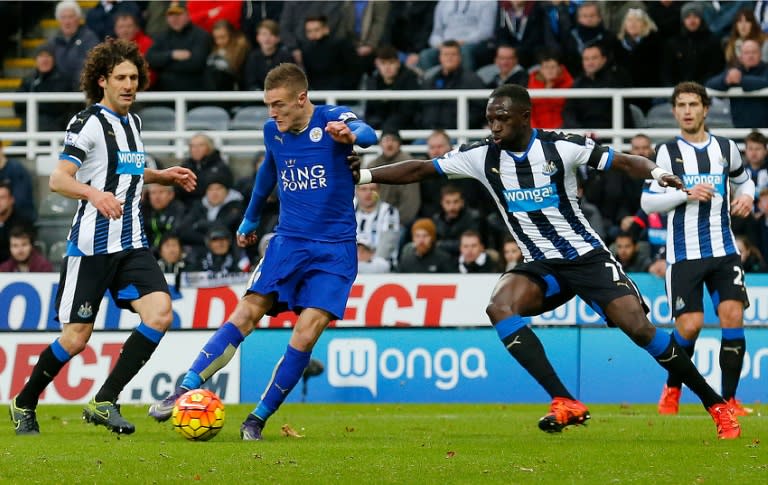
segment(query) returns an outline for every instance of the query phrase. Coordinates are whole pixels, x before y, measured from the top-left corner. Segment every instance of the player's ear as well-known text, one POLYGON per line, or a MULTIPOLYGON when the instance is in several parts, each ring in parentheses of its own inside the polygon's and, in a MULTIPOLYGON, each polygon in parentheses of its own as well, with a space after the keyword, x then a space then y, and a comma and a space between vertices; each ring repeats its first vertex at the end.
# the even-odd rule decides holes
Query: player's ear
POLYGON ((104 76, 100 76, 97 82, 98 82, 98 84, 101 88, 105 88, 106 84, 106 79, 104 76))
POLYGON ((303 107, 307 101, 307 91, 303 91, 299 93, 298 98, 298 103, 300 107, 303 107))

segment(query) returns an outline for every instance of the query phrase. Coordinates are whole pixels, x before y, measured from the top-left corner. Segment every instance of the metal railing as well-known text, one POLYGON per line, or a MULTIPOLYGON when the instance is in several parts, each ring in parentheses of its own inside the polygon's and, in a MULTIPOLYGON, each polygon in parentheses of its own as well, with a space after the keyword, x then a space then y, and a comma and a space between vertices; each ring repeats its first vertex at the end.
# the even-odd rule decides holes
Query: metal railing
MULTIPOLYGON (((196 131, 187 130, 185 117, 189 103, 206 103, 214 105, 220 102, 260 103, 264 93, 259 91, 235 92, 180 92, 145 92, 138 95, 137 102, 150 107, 153 103, 173 103, 175 110, 175 125, 173 131, 144 131, 143 136, 148 152, 158 154, 171 154, 179 160, 187 153, 187 141, 196 131)), ((629 88, 625 89, 529 89, 532 98, 610 98, 612 106, 612 128, 584 128, 566 130, 581 133, 596 133, 601 139, 611 139, 612 146, 625 150, 629 138, 641 131, 654 139, 675 136, 679 131, 674 128, 625 128, 623 105, 625 98, 669 98, 673 88, 629 88)), ((469 100, 486 99, 491 91, 486 89, 476 90, 355 91, 311 91, 310 98, 316 103, 338 104, 361 104, 369 100, 454 100, 457 105, 456 128, 446 130, 448 134, 460 143, 487 136, 488 131, 484 129, 470 129, 468 125, 469 100)), ((64 130, 53 132, 38 132, 38 103, 72 103, 83 102, 83 93, 0 93, 0 100, 26 104, 26 131, 0 133, 0 138, 21 143, 5 148, 9 155, 22 155, 34 160, 38 155, 57 156, 63 144, 64 130)), ((264 149, 262 130, 227 130, 206 132, 215 140, 224 154, 245 154, 264 149), (253 140, 254 143, 241 144, 243 140, 253 140), (227 143, 234 140, 241 143, 227 143)), ((768 97, 768 88, 747 93, 738 87, 725 92, 709 91, 713 95, 720 97, 768 97)), ((431 133, 431 129, 401 130, 403 140, 423 140, 431 133)), ((751 130, 742 128, 723 128, 714 130, 721 135, 734 138, 743 138, 751 130)), ((426 151, 424 145, 404 145, 404 149, 417 153, 426 151)))

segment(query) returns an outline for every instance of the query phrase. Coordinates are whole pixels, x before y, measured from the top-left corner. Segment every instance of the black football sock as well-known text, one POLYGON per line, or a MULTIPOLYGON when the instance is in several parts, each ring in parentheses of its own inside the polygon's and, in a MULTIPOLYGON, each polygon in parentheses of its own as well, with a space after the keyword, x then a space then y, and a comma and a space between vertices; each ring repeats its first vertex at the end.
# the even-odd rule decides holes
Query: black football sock
POLYGON ((529 327, 525 326, 501 340, 508 351, 533 378, 538 382, 551 397, 564 397, 570 399, 574 399, 556 373, 547 357, 541 341, 529 327))
MULTIPOLYGON (((680 335, 676 329, 672 332, 672 337, 678 345, 685 353, 689 359, 693 357, 694 353, 696 340, 695 338, 690 340, 680 335)), ((681 388, 683 382, 681 376, 669 372, 666 383, 668 387, 681 388)))
MULTIPOLYGON (((721 345, 719 357, 719 362, 722 374, 722 394, 724 399, 728 400, 735 397, 744 360, 746 343, 743 337, 743 329, 737 329, 742 331, 742 338, 728 339, 724 337, 721 341, 721 345)), ((722 329, 725 330, 738 330, 736 329, 722 329)))
POLYGON ((133 331, 124 344, 117 362, 101 388, 95 396, 97 402, 109 401, 114 403, 123 389, 128 383, 139 371, 149 359, 159 343, 160 338, 156 338, 158 333, 161 338, 162 334, 141 324, 138 328, 133 331), (147 329, 155 332, 155 335, 147 331, 147 329))
POLYGON ((668 343, 662 352, 657 354, 647 347, 646 348, 661 366, 671 373, 681 376, 682 382, 696 394, 701 400, 706 409, 717 403, 722 403, 723 399, 709 385, 696 368, 691 359, 687 357, 681 347, 676 343, 675 339, 669 338, 669 335, 657 330, 656 335, 662 334, 668 339, 668 343))
POLYGON ((71 358, 61 345, 57 339, 41 353, 36 364, 33 369, 29 379, 20 392, 16 397, 16 406, 23 408, 32 409, 36 408, 39 400, 39 396, 71 358))

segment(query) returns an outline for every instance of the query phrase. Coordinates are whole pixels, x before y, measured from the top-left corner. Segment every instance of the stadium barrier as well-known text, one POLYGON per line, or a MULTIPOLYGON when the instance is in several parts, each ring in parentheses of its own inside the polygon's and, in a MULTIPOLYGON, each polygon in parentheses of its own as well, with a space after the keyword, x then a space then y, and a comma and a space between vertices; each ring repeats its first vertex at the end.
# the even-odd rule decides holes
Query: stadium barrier
MULTIPOLYGON (((187 150, 187 139, 200 130, 188 130, 186 124, 187 107, 191 104, 211 103, 226 103, 261 104, 263 97, 263 91, 224 92, 149 92, 139 93, 137 100, 143 107, 158 103, 173 104, 175 113, 174 128, 170 131, 146 131, 142 134, 149 153, 171 155, 182 160, 187 150)), ((573 132, 594 133, 602 139, 609 139, 614 147, 624 150, 628 147, 627 140, 641 131, 653 138, 669 138, 679 134, 676 128, 625 128, 623 104, 626 98, 659 98, 668 100, 673 88, 627 88, 623 89, 551 89, 529 90, 533 98, 609 98, 612 104, 612 125, 610 129, 589 127, 567 130, 573 132)), ((468 128, 469 101, 487 98, 491 90, 478 90, 350 91, 311 91, 311 98, 315 103, 344 104, 351 105, 362 111, 367 100, 399 100, 412 101, 435 100, 451 100, 457 103, 456 128, 446 131, 460 143, 487 136, 488 130, 468 128)), ((38 103, 83 103, 82 93, 2 93, 0 95, 0 101, 26 104, 26 131, 2 133, 2 138, 15 142, 16 146, 7 147, 6 152, 10 155, 23 155, 31 161, 39 156, 56 157, 61 150, 64 132, 38 132, 38 103)), ((224 154, 251 154, 264 148, 262 130, 227 130, 223 131, 207 131, 214 139, 224 154)), ((726 92, 708 91, 714 96, 725 98, 736 97, 768 97, 768 88, 745 93, 741 88, 733 88, 726 92)), ((718 135, 742 139, 752 129, 719 128, 714 130, 718 135)), ((401 130, 404 140, 424 140, 432 130, 401 130)), ((426 152, 423 144, 403 146, 404 151, 416 154, 426 152)), ((378 148, 374 147, 367 152, 378 152, 378 148)))

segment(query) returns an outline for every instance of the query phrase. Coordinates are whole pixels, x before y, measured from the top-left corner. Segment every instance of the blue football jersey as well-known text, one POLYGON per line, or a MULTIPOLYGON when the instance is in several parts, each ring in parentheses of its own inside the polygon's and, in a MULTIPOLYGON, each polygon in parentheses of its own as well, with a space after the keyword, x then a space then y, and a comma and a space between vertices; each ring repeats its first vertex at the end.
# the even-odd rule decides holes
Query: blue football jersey
POLYGON ((356 240, 356 221, 353 203, 355 184, 347 163, 347 157, 352 151, 352 145, 337 143, 324 130, 329 121, 349 122, 357 119, 356 115, 346 106, 317 105, 307 127, 300 133, 280 132, 274 120, 267 121, 264 128, 264 136, 267 152, 264 163, 274 163, 280 206, 279 223, 274 232, 287 236, 329 242, 356 240))

